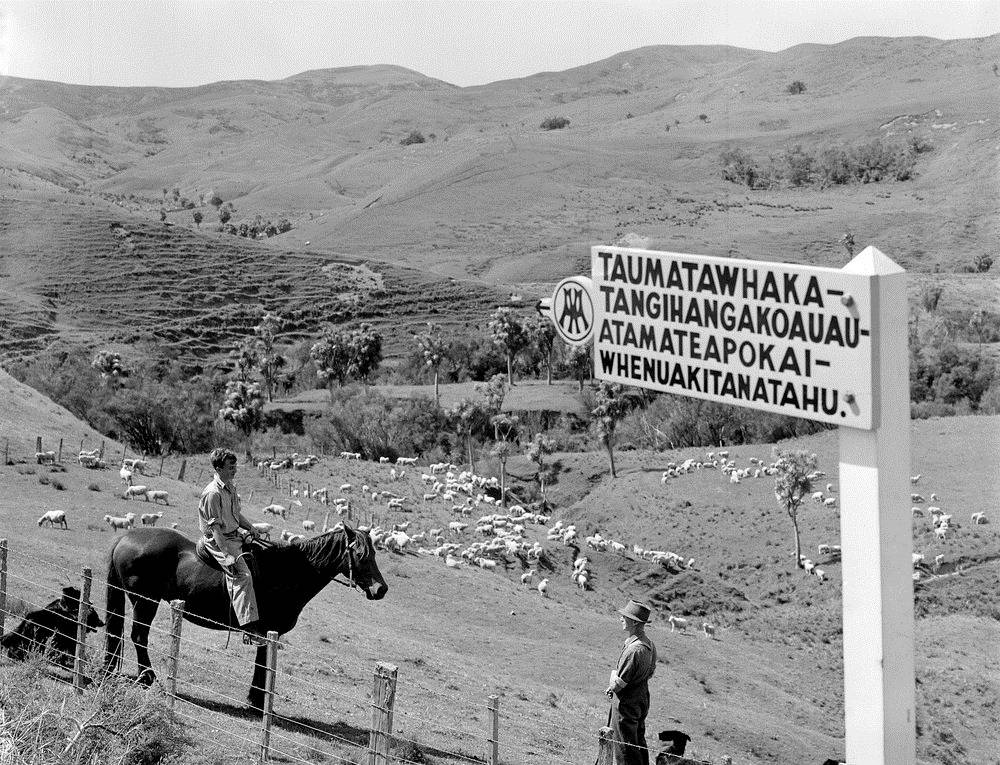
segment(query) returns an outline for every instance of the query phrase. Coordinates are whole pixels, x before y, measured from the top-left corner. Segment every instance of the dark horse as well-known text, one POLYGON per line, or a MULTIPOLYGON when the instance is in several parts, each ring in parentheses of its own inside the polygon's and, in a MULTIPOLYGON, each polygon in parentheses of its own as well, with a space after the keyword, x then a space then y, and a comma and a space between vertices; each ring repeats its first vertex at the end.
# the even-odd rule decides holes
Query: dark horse
MULTIPOLYGON (((111 549, 107 580, 107 634, 105 652, 105 670, 114 672, 121 668, 126 592, 133 605, 133 622, 131 637, 137 656, 140 682, 151 684, 154 678, 147 647, 151 623, 162 600, 184 599, 184 616, 189 622, 212 629, 226 629, 237 624, 225 585, 224 574, 196 558, 195 543, 174 530, 150 527, 133 529, 116 540, 111 549)), ((388 589, 375 560, 375 552, 370 536, 339 523, 333 530, 310 539, 272 545, 256 552, 257 572, 254 583, 261 624, 265 630, 286 633, 292 629, 305 605, 339 574, 347 577, 350 584, 363 590, 369 600, 383 599, 388 589)), ((248 696, 251 707, 262 708, 267 646, 257 648, 254 676, 248 696)))

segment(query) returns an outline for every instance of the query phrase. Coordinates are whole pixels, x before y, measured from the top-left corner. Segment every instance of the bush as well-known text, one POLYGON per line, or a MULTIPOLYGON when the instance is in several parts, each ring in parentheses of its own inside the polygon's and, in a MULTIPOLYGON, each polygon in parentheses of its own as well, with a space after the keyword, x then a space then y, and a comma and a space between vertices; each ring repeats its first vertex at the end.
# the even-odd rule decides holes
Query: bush
POLYGON ((708 122, 709 118, 707 114, 702 113, 698 115, 698 119, 703 122, 708 122))
POLYGON ((91 482, 93 483, 88 484, 88 490, 95 492, 100 492, 101 490, 100 486, 96 483, 91 482))
POLYGON ((400 140, 400 144, 407 147, 408 145, 424 143, 426 139, 424 137, 419 131, 414 130, 410 132, 408 136, 400 140))
POLYGON ((976 254, 972 264, 972 271, 978 273, 984 273, 989 271, 993 264, 993 258, 989 255, 985 253, 976 254))
POLYGON ((797 80, 787 86, 786 91, 790 94, 795 95, 800 94, 806 91, 806 86, 804 82, 797 80))
POLYGON ((47 474, 43 474, 38 476, 38 480, 39 484, 44 485, 49 485, 50 480, 47 474))
POLYGON ((542 121, 540 128, 544 130, 551 130, 562 129, 568 127, 571 121, 568 118, 560 116, 552 116, 554 117, 549 117, 542 121))
POLYGON ((54 489, 62 491, 65 487, 62 482, 57 479, 51 479, 50 484, 54 489))

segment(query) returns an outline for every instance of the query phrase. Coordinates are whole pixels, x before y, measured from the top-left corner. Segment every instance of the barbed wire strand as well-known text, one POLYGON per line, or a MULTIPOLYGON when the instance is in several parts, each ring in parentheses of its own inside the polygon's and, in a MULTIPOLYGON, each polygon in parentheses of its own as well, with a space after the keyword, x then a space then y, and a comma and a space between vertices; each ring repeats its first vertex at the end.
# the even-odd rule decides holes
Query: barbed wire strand
MULTIPOLYGON (((359 703, 351 697, 332 691, 327 687, 321 687, 302 678, 296 677, 286 670, 281 670, 279 666, 275 671, 283 677, 287 677, 303 686, 328 694, 332 693, 356 704, 359 703)), ((186 642, 190 645, 195 645, 227 656, 231 655, 226 651, 182 636, 182 642, 186 642)), ((50 592, 61 595, 61 591, 49 586, 39 584, 10 573, 9 574, 12 578, 50 592)), ((127 593, 130 597, 134 597, 158 604, 164 601, 140 595, 136 596, 125 588, 105 582, 105 586, 127 593)), ((551 730, 562 732, 576 732, 577 729, 568 728, 546 721, 540 721, 551 730)), ((438 725, 448 731, 466 736, 474 737, 478 734, 471 733, 457 729, 438 725)), ((149 626, 150 632, 153 632, 170 637, 171 633, 167 630, 155 627, 151 623, 149 626)), ((472 680, 471 676, 456 672, 444 670, 445 673, 459 679, 472 680)), ((400 713, 427 724, 433 724, 410 713, 401 711, 400 713)), ((423 690, 430 692, 445 698, 451 698, 446 695, 428 688, 422 686, 423 690)), ((203 620, 229 629, 229 626, 215 620, 207 619, 203 620)), ((157 652, 154 648, 151 652, 147 645, 147 651, 153 654, 164 655, 162 652, 157 652)), ((68 569, 57 566, 65 572, 70 573, 68 569)), ((185 657, 185 663, 189 660, 185 657)), ((413 683, 419 685, 419 683, 413 683)))

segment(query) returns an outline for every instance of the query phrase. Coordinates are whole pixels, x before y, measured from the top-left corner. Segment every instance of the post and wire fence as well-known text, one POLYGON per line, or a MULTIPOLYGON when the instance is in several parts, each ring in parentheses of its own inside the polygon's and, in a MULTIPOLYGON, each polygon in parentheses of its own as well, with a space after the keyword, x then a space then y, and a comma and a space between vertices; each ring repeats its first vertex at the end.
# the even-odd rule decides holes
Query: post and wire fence
MULTIPOLYGON (((490 765, 528 761, 516 759, 517 752, 502 749, 499 694, 490 694, 481 703, 486 712, 482 729, 477 733, 448 729, 449 740, 455 740, 458 734, 479 740, 478 753, 451 751, 401 736, 395 725, 398 675, 398 666, 378 661, 372 675, 372 690, 367 702, 371 715, 366 744, 359 743, 358 736, 349 738, 276 712, 274 706, 278 679, 293 683, 302 680, 280 670, 278 664, 280 636, 272 632, 267 634, 260 724, 254 744, 251 737, 241 735, 249 748, 256 751, 259 764, 278 758, 307 762, 308 758, 297 758, 289 748, 306 747, 307 753, 324 754, 338 761, 353 762, 361 749, 366 765, 385 765, 411 762, 404 754, 425 747, 458 762, 483 763, 490 765), (299 743, 288 731, 304 731, 313 738, 328 738, 340 748, 350 746, 355 753, 343 759, 323 747, 299 743)), ((191 718, 190 712, 220 714, 190 693, 219 696, 233 708, 244 703, 232 695, 221 694, 215 686, 233 676, 214 666, 212 658, 199 660, 193 649, 223 652, 183 635, 185 601, 175 600, 169 603, 169 629, 150 629, 162 633, 168 647, 166 652, 149 651, 166 665, 165 681, 162 686, 167 706, 181 718, 191 718), (204 684, 181 678, 185 664, 204 684)), ((93 573, 88 566, 79 571, 80 593, 71 640, 73 652, 53 658, 63 668, 72 667, 69 684, 76 693, 83 693, 90 682, 87 657, 88 617, 91 609, 90 596, 94 583, 93 573)), ((0 538, 0 625, 11 623, 16 615, 7 610, 9 582, 16 581, 23 589, 34 586, 58 595, 59 591, 11 572, 9 541, 0 538)), ((28 601, 22 597, 19 603, 30 611, 47 607, 44 603, 28 601)), ((599 752, 608 747, 603 728, 596 742, 599 752)), ((575 760, 547 757, 545 761, 554 765, 569 764, 575 760)), ((408 714, 424 730, 433 723, 408 714)), ((366 702, 354 698, 354 705, 361 706, 366 702)))

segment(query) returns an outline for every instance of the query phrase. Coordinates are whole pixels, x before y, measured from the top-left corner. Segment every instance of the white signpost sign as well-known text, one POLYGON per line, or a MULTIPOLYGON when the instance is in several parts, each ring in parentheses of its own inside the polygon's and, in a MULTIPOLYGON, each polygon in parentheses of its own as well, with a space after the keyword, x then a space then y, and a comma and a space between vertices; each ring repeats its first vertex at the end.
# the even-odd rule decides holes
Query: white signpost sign
POLYGON ((840 461, 846 759, 851 765, 913 765, 915 758, 912 551, 909 493, 910 443, 907 314, 905 272, 879 250, 869 246, 842 269, 838 269, 599 246, 592 248, 592 277, 569 277, 558 284, 551 300, 539 303, 539 313, 548 312, 560 336, 574 346, 594 342, 594 378, 840 425, 840 461))

